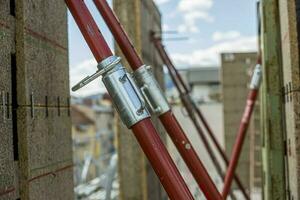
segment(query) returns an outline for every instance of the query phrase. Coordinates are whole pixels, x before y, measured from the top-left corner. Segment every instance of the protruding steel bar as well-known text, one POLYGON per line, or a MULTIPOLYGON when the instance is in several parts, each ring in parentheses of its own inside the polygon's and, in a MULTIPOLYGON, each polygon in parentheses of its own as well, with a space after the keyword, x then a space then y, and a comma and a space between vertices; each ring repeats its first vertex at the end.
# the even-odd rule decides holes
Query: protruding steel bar
MULTIPOLYGON (((183 130, 177 121, 171 110, 159 116, 159 118, 178 150, 194 177, 207 199, 212 200, 223 199, 206 170, 183 130)), ((137 70, 139 67, 143 66, 143 62, 137 53, 117 18, 105 0, 93 0, 96 6, 110 29, 121 49, 123 53, 127 59, 133 70, 137 70)))
MULTIPOLYGON (((177 69, 174 72, 175 67, 172 62, 164 48, 164 47, 161 42, 161 40, 162 39, 153 37, 155 35, 151 35, 156 48, 160 55, 163 61, 167 67, 170 73, 171 78, 179 92, 180 96, 182 102, 184 107, 186 108, 187 112, 195 127, 204 145, 212 160, 213 164, 214 164, 219 175, 222 179, 226 176, 223 172, 221 165, 217 159, 217 158, 210 145, 195 115, 194 110, 194 104, 193 104, 190 96, 188 90, 187 92, 188 88, 185 84, 180 84, 182 83, 177 79, 177 75, 181 78, 180 73, 176 74, 177 69)), ((231 195, 233 199, 237 199, 236 198, 232 191, 231 195)), ((183 80, 181 81, 184 83, 183 80)))
MULTIPOLYGON (((131 127, 133 132, 156 173, 162 184, 169 196, 173 200, 194 200, 184 181, 167 151, 167 150, 160 139, 149 117, 145 119, 135 124, 131 127)), ((83 35, 94 55, 97 61, 100 62, 112 55, 112 53, 104 39, 96 24, 86 6, 82 0, 64 0, 69 8, 83 35)))

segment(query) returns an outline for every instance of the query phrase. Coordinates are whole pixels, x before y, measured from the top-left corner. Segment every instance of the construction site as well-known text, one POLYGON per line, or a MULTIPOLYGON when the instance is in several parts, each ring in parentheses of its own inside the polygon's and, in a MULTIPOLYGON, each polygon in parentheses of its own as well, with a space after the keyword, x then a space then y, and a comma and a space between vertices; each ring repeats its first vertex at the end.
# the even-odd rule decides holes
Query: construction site
POLYGON ((300 200, 300 0, 245 0, 241 1, 195 0, 0 0, 0 200, 253 200, 300 200))

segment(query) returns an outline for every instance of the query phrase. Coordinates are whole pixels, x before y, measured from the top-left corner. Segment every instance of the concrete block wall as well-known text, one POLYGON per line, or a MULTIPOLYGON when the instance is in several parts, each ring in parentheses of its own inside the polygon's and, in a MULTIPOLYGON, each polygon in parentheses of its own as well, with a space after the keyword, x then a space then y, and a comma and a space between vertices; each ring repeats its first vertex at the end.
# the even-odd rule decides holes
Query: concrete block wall
POLYGON ((262 0, 261 3, 262 18, 261 22, 262 34, 261 38, 262 52, 262 69, 263 79, 260 91, 261 111, 262 149, 263 199, 286 199, 287 190, 286 185, 285 153, 286 151, 284 139, 285 132, 284 129, 284 116, 282 88, 282 68, 281 43, 280 28, 280 17, 278 9, 278 0, 262 0))
POLYGON ((288 161, 287 166, 287 175, 288 199, 300 199, 300 84, 299 41, 298 41, 300 32, 296 30, 300 27, 299 15, 300 16, 299 10, 297 14, 297 8, 299 9, 299 1, 292 0, 290 1, 279 0, 279 7, 281 31, 282 60, 283 91, 285 114, 285 124, 287 152, 286 156, 288 161))
MULTIPOLYGON (((222 92, 224 120, 225 146, 226 153, 229 158, 232 152, 233 147, 236 139, 236 136, 244 109, 246 104, 246 100, 248 95, 248 88, 251 78, 251 74, 252 70, 256 64, 257 53, 225 53, 221 55, 222 63, 222 92)), ((251 149, 250 142, 250 137, 255 144, 255 136, 251 137, 260 129, 251 121, 249 128, 242 151, 239 161, 237 171, 245 187, 250 190, 250 185, 259 186, 259 184, 250 184, 250 175, 255 176, 253 173, 254 169, 252 169, 252 174, 250 173, 252 164, 250 161, 251 159, 255 162, 254 154, 249 153, 251 149)), ((259 116, 259 111, 256 111, 253 118, 259 116)), ((233 188, 236 188, 235 184, 233 188)))
POLYGON ((10 1, 6 0, 1 0, 0 3, 0 69, 0 94, 1 98, 0 103, 0 142, 0 199, 13 200, 19 198, 18 185, 18 159, 17 155, 18 153, 17 140, 17 136, 16 131, 13 127, 13 123, 12 108, 12 80, 11 76, 13 72, 12 70, 12 66, 15 67, 15 60, 13 55, 15 54, 15 18, 11 9, 10 1))
POLYGON ((36 105, 46 105, 45 97, 48 97, 48 106, 57 106, 57 98, 60 97, 60 106, 68 106, 69 88, 69 80, 68 76, 69 70, 67 66, 68 64, 68 49, 67 24, 67 11, 63 0, 55 1, 29 1, 17 2, 17 13, 18 17, 17 24, 17 44, 19 49, 21 49, 18 59, 18 62, 24 66, 18 71, 18 80, 23 81, 26 83, 23 88, 19 88, 18 103, 21 105, 29 105, 31 101, 31 95, 34 94, 34 100, 36 105))
MULTIPOLYGON (((13 0, 1 0, 0 17, 0 54, 1 58, 0 77, 0 90, 10 94, 9 109, 11 120, 0 118, 0 132, 1 138, 6 138, 0 142, 0 153, 6 157, 0 160, 0 177, 8 181, 4 187, 1 184, 6 182, 0 181, 0 197, 1 198, 1 192, 11 188, 15 190, 5 195, 4 199, 45 199, 73 199, 73 169, 71 138, 71 125, 69 107, 69 83, 67 21, 67 10, 63 0, 54 0, 46 1, 38 0, 34 1, 28 0, 19 1, 13 0), (9 178, 4 178, 9 174, 9 178)), ((1 106, 0 111, 7 111, 8 106, 1 106)))

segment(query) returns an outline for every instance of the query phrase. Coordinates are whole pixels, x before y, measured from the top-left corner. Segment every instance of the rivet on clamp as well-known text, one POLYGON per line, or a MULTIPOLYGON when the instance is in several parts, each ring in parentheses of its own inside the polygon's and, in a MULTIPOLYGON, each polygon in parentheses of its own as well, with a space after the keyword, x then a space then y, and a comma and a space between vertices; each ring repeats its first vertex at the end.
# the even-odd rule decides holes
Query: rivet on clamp
POLYGON ((142 94, 146 101, 148 109, 154 114, 158 115, 159 116, 171 110, 167 100, 160 87, 153 74, 150 66, 142 65, 139 69, 134 72, 134 77, 137 83, 141 90, 142 94))
POLYGON ((149 112, 147 111, 143 97, 139 89, 129 73, 126 70, 121 63, 121 59, 115 56, 111 56, 99 63, 97 67, 98 71, 92 75, 85 78, 80 82, 73 87, 72 90, 75 91, 81 88, 97 78, 97 77, 102 76, 102 80, 108 92, 112 99, 114 105, 119 113, 122 120, 125 125, 129 128, 140 121, 146 118, 150 117, 149 112))

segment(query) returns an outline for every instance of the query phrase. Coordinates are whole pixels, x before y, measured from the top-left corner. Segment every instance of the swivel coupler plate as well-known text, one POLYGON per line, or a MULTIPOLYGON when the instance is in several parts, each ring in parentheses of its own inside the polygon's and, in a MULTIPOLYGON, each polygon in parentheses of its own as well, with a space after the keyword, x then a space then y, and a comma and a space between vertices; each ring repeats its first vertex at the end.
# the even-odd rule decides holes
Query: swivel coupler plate
POLYGON ((146 101, 148 109, 152 112, 151 113, 155 114, 159 116, 169 111, 170 107, 166 98, 160 87, 153 74, 150 66, 142 65, 139 69, 134 72, 134 78, 142 93, 142 94, 146 101))

